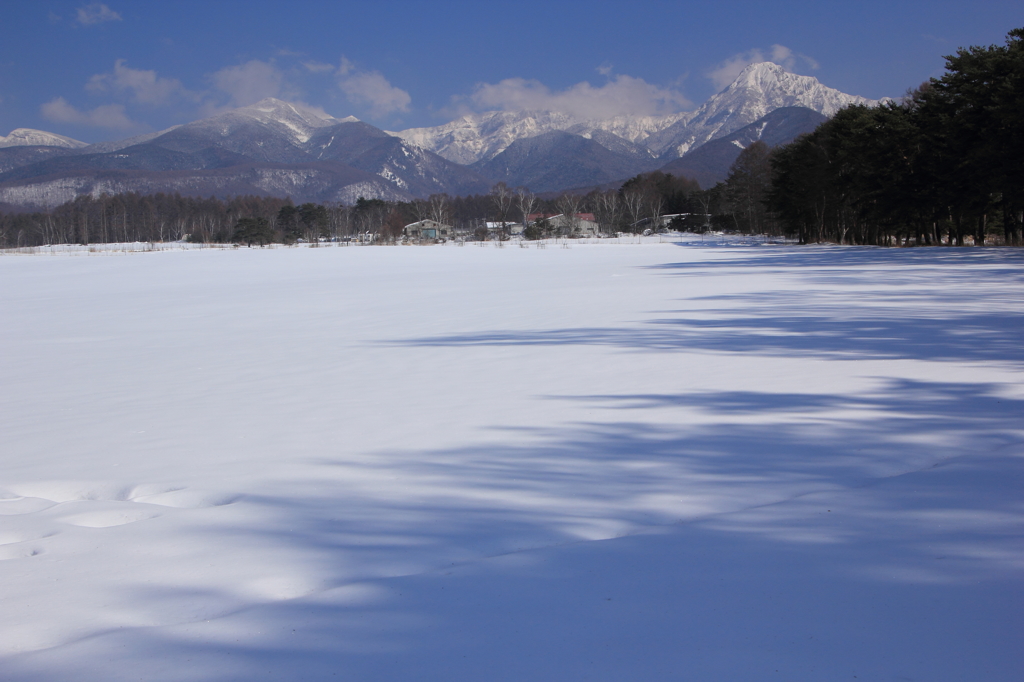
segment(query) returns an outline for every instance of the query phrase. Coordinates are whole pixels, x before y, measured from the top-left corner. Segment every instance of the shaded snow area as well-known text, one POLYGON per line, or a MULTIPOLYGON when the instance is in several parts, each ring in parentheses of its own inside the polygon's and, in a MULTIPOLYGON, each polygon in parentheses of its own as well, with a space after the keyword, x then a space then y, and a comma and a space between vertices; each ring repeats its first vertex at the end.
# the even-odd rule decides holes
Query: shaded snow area
POLYGON ((0 679, 5 681, 518 680, 1024 680, 1022 573, 1024 569, 1024 253, 997 249, 882 249, 740 244, 604 244, 560 248, 396 247, 199 250, 103 256, 0 258, 0 679))

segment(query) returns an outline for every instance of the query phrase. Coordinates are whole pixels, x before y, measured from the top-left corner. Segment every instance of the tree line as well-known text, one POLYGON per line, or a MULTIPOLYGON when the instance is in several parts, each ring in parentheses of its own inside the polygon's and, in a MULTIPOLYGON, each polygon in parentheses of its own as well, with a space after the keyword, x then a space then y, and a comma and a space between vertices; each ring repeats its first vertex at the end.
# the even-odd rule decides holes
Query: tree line
MULTIPOLYGON (((228 199, 194 197, 177 194, 151 194, 83 195, 48 211, 0 213, 0 248, 63 244, 187 241, 205 243, 237 243, 253 245, 344 240, 365 237, 381 244, 400 241, 406 224, 429 219, 454 227, 469 239, 507 239, 510 231, 487 229, 487 224, 527 224, 531 214, 575 216, 591 212, 605 233, 639 231, 668 213, 692 212, 701 206, 693 197, 701 191, 693 180, 655 172, 634 177, 619 190, 595 191, 585 196, 567 193, 553 198, 540 198, 524 188, 510 188, 500 182, 489 194, 458 197, 442 194, 407 202, 360 198, 355 203, 295 204, 291 199, 262 196, 241 196, 228 199)), ((544 221, 535 221, 527 232, 528 239, 555 236, 544 221)))

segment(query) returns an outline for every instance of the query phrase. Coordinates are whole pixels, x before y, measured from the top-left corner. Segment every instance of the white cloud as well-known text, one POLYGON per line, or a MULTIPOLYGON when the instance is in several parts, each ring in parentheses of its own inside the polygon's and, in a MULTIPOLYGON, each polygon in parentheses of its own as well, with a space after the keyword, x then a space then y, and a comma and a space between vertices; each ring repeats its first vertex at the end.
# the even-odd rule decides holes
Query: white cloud
POLYGON ((692 103, 680 92, 650 84, 641 79, 625 75, 617 75, 602 86, 594 86, 587 82, 581 82, 561 91, 554 91, 538 81, 519 78, 506 79, 494 84, 479 84, 469 99, 475 108, 510 110, 558 111, 584 118, 603 119, 621 115, 651 115, 673 112, 691 107, 692 103))
POLYGON ((378 71, 362 71, 343 56, 336 74, 338 86, 352 103, 369 106, 371 115, 379 116, 401 111, 407 111, 411 102, 411 98, 408 92, 394 86, 378 71))
POLYGON ((723 89, 733 82, 743 69, 751 64, 769 61, 775 63, 792 72, 802 65, 813 70, 819 69, 818 63, 810 57, 794 52, 789 48, 775 43, 767 52, 758 48, 731 56, 706 74, 711 79, 717 89, 723 89))
POLYGON ((158 77, 155 71, 135 69, 125 66, 125 59, 116 60, 112 73, 93 75, 85 86, 87 90, 102 92, 127 92, 139 103, 155 105, 164 103, 175 96, 195 97, 185 89, 179 80, 158 77))
POLYGON ((398 111, 408 111, 411 98, 407 92, 393 86, 379 72, 365 72, 339 78, 339 87, 345 93, 349 100, 358 103, 369 105, 374 115, 383 115, 398 111))
POLYGON ((110 9, 106 4, 100 3, 91 3, 91 4, 78 8, 76 18, 79 23, 86 26, 112 21, 121 21, 122 18, 120 14, 110 9))
POLYGON ((244 64, 226 67, 210 75, 214 86, 229 96, 234 106, 246 106, 268 97, 289 97, 293 94, 287 91, 284 75, 274 64, 258 60, 252 60, 244 64))
POLYGON ((332 64, 314 61, 307 61, 301 63, 310 73, 321 73, 334 71, 336 67, 332 64))
POLYGON ((55 122, 121 130, 136 129, 142 127, 126 116, 124 106, 117 104, 103 105, 87 111, 80 110, 71 105, 62 97, 58 97, 40 106, 41 114, 47 119, 55 122))

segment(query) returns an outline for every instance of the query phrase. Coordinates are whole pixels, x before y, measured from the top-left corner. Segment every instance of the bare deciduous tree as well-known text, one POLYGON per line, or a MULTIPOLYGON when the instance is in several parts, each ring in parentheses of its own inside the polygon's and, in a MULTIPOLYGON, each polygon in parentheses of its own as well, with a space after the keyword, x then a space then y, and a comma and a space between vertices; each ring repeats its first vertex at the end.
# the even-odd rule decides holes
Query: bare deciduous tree
POLYGON ((429 196, 429 218, 439 224, 448 225, 452 223, 451 214, 451 204, 450 197, 446 194, 442 193, 429 196))
POLYGON ((514 195, 505 182, 499 182, 491 189, 491 195, 493 203, 498 219, 501 224, 501 232, 500 239, 505 236, 508 221, 508 217, 513 203, 514 195))
POLYGON ((710 215, 710 207, 713 196, 710 191, 702 191, 696 194, 696 199, 703 212, 701 233, 708 231, 710 215))
POLYGON ((522 222, 524 229, 529 226, 529 217, 534 211, 537 204, 537 197, 525 187, 519 187, 515 189, 517 207, 522 216, 522 222))
POLYGON ((652 193, 647 199, 648 216, 650 219, 650 230, 657 231, 661 226, 661 221, 662 211, 664 204, 664 200, 660 193, 652 193))
POLYGON ((580 218, 578 214, 582 203, 582 198, 578 195, 567 193, 558 198, 557 205, 563 216, 563 223, 565 227, 567 236, 572 237, 578 231, 580 218))
POLYGON ((643 216, 645 203, 644 197, 644 193, 635 189, 629 189, 622 194, 622 202, 630 221, 630 229, 635 232, 640 229, 639 224, 643 216))
POLYGON ((617 230, 621 219, 622 209, 622 204, 619 195, 616 191, 611 190, 598 194, 595 198, 595 205, 598 222, 605 231, 613 233, 617 230))

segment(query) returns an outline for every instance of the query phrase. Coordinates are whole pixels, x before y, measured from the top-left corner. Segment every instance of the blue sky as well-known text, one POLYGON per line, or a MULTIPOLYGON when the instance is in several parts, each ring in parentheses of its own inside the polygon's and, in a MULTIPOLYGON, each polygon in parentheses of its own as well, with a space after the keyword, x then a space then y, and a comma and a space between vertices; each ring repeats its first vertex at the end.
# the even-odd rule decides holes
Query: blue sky
POLYGON ((766 58, 848 93, 874 98, 897 95, 942 71, 943 56, 964 45, 1002 43, 1008 30, 1024 25, 1024 3, 1016 2, 662 2, 326 2, 207 1, 143 2, 112 0, 104 3, 5 0, 0 45, 0 135, 22 126, 52 131, 90 142, 118 139, 188 121, 271 95, 316 106, 335 116, 353 115, 386 129, 438 125, 465 111, 553 107, 600 114, 662 113, 693 108, 715 93, 744 63, 766 58))

